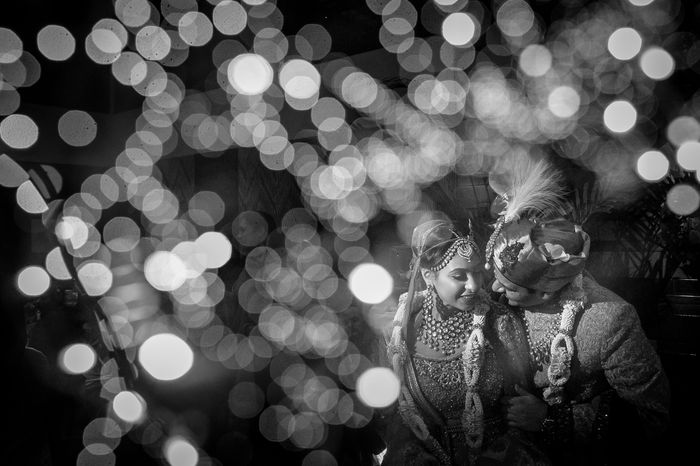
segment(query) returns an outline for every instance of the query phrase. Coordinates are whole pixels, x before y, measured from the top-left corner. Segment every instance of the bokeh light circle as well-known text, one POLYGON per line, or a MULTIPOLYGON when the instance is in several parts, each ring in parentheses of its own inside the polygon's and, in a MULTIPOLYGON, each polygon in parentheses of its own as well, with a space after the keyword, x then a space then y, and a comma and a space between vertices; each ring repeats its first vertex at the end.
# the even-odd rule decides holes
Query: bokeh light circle
POLYGON ((61 116, 58 123, 58 133, 62 140, 68 144, 75 147, 80 147, 88 145, 95 139, 97 132, 97 125, 94 119, 89 113, 78 110, 70 110, 61 116))
POLYGON ((641 51, 642 43, 642 37, 634 28, 624 27, 616 30, 612 33, 608 39, 607 47, 609 52, 616 58, 620 60, 629 60, 635 57, 641 51))
POLYGON ((477 26, 474 20, 470 14, 463 12, 457 12, 451 14, 446 17, 442 24, 442 35, 447 42, 455 46, 464 46, 473 42, 475 38, 477 30, 477 26))
POLYGON ((273 71, 271 65, 266 59, 259 55, 250 53, 244 53, 237 56, 228 63, 227 74, 229 82, 234 89, 239 93, 245 95, 259 95, 266 91, 272 83, 273 79, 273 71))
POLYGON ((383 408, 389 406, 397 400, 400 392, 401 386, 399 379, 392 370, 384 367, 374 367, 365 371, 358 377, 356 387, 358 398, 365 404, 373 408, 383 408))
POLYGON ((54 61, 65 61, 73 55, 76 47, 76 43, 75 39, 68 29, 59 25, 47 25, 38 32, 37 37, 37 45, 40 52, 48 59, 54 61))
POLYGON ((363 263, 358 265, 353 269, 348 278, 348 284, 351 291, 360 301, 371 304, 376 304, 382 302, 390 296, 393 289, 393 279, 387 270, 380 265, 371 263, 363 263))
POLYGON ((196 448, 189 441, 184 438, 179 436, 168 438, 163 447, 164 455, 170 466, 196 466, 199 461, 199 454, 196 448))
POLYGON ((169 333, 161 333, 152 336, 145 341, 140 347, 138 351, 138 360, 143 367, 150 375, 159 380, 164 381, 171 381, 179 378, 186 374, 191 368, 194 360, 194 356, 192 350, 186 342, 176 335, 169 333))
POLYGON ((646 151, 638 159, 636 169, 640 177, 647 181, 659 181, 667 175, 670 165, 668 160, 664 154, 658 151, 646 151))
POLYGON ((133 423, 137 423, 143 419, 146 411, 146 407, 145 402, 139 394, 131 391, 126 390, 118 393, 112 401, 112 408, 115 414, 121 419, 126 422, 133 423))
POLYGON ((671 211, 675 214, 685 216, 693 214, 700 206, 700 195, 696 187, 686 184, 677 184, 670 189, 667 195, 666 204, 671 211))
POLYGON ((83 374, 91 369, 95 365, 97 358, 95 351, 91 346, 83 343, 77 343, 68 346, 61 351, 59 355, 59 364, 63 370, 70 374, 83 374))
POLYGON ((675 69, 675 62, 671 54, 659 47, 651 47, 642 53, 639 60, 641 68, 645 75, 654 80, 663 80, 671 76, 675 69))
POLYGON ((22 293, 28 296, 39 296, 46 292, 50 286, 51 280, 49 274, 42 267, 36 266, 29 266, 20 271, 17 277, 17 286, 22 293))
POLYGON ((686 141, 680 145, 676 153, 677 162, 684 170, 700 171, 700 142, 696 141, 686 141))
POLYGON ((32 118, 26 115, 20 114, 13 114, 4 118, 0 123, 0 137, 5 144, 14 149, 25 149, 30 147, 38 141, 39 132, 39 128, 32 118))
POLYGON ((633 105, 629 102, 624 100, 619 100, 611 103, 605 108, 603 116, 605 126, 611 131, 615 133, 624 133, 630 130, 635 126, 637 119, 637 112, 633 105))

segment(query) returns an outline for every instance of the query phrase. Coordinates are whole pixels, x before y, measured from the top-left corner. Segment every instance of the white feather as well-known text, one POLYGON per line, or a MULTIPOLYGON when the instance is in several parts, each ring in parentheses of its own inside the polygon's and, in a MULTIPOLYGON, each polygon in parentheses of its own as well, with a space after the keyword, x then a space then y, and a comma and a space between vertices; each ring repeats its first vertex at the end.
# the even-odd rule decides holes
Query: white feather
POLYGON ((529 158, 515 159, 522 161, 513 167, 511 189, 508 195, 507 206, 503 213, 505 222, 516 220, 526 213, 535 216, 540 216, 555 212, 564 212, 564 198, 565 190, 561 173, 545 160, 534 162, 529 158))

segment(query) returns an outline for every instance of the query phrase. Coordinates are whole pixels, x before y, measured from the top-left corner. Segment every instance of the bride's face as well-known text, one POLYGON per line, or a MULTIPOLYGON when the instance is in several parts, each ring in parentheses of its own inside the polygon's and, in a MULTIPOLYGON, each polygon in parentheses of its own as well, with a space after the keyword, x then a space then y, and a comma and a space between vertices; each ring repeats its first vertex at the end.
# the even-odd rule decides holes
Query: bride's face
POLYGON ((446 305, 461 310, 468 310, 472 305, 478 291, 481 289, 483 281, 483 260, 475 254, 470 261, 456 254, 448 264, 442 269, 437 272, 428 271, 424 271, 424 277, 426 281, 434 286, 438 295, 446 305))

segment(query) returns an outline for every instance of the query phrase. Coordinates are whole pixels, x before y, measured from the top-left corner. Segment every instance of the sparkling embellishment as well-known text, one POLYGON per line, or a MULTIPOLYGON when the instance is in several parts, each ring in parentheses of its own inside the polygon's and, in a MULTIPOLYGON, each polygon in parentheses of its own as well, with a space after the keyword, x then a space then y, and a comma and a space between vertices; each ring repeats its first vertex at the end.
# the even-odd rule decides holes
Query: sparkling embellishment
POLYGON ((530 357, 530 361, 534 368, 539 369, 550 363, 550 349, 552 341, 559 331, 559 325, 562 312, 557 313, 557 319, 553 319, 549 327, 537 341, 533 343, 530 328, 525 314, 525 310, 521 310, 521 317, 525 326, 526 334, 530 357))
POLYGON ((471 236, 467 237, 460 237, 455 240, 445 252, 442 257, 440 262, 435 266, 430 268, 431 271, 436 272, 442 270, 452 259, 456 254, 470 262, 475 252, 478 253, 479 249, 471 236))
POLYGON ((499 255, 499 258, 503 265, 502 268, 504 273, 509 273, 514 265, 518 262, 518 255, 525 245, 519 242, 516 242, 506 246, 499 255))
POLYGON ((424 343, 426 346, 447 356, 454 354, 467 340, 468 335, 471 331, 472 314, 465 312, 459 312, 443 320, 439 320, 433 317, 433 311, 436 299, 434 293, 429 293, 425 299, 422 308, 423 316, 423 320, 418 333, 418 340, 424 343))

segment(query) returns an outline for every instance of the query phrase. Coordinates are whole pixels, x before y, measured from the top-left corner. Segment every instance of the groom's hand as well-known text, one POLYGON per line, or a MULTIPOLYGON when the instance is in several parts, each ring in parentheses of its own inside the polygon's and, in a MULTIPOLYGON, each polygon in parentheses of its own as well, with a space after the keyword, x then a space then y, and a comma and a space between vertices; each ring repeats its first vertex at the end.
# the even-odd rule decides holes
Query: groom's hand
POLYGON ((536 432, 540 430, 547 414, 547 404, 538 397, 528 392, 516 384, 515 389, 517 396, 505 397, 502 401, 507 421, 509 426, 519 428, 526 431, 536 432))

